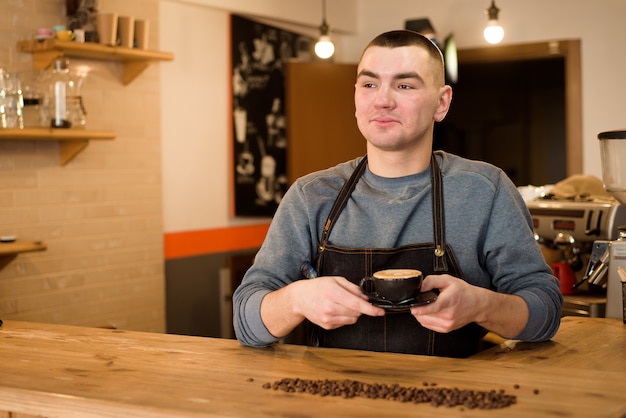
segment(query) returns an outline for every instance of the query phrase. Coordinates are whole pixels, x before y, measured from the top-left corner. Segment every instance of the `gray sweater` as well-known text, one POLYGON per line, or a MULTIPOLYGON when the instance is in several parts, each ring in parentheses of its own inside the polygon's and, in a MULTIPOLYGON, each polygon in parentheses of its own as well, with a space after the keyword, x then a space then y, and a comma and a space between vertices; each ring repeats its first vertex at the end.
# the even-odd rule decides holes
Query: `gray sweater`
MULTIPOLYGON (((516 339, 528 341, 549 340, 558 330, 563 301, 558 282, 547 265, 534 238, 532 224, 526 205, 514 185, 500 169, 486 163, 464 159, 438 150, 435 154, 443 176, 445 239, 452 247, 465 280, 474 285, 522 297, 529 307, 530 317, 526 326, 516 339)), ((237 338, 243 345, 266 346, 278 341, 265 327, 260 316, 260 304, 266 294, 301 278, 299 269, 303 261, 315 259, 320 236, 331 207, 343 184, 350 176, 360 158, 300 178, 288 189, 273 219, 264 242, 255 258, 254 264, 247 272, 234 294, 234 325, 237 338)), ((377 176, 366 169, 331 232, 329 243, 340 247, 361 247, 386 248, 433 241, 430 168, 420 173, 400 178, 385 178, 377 176)))

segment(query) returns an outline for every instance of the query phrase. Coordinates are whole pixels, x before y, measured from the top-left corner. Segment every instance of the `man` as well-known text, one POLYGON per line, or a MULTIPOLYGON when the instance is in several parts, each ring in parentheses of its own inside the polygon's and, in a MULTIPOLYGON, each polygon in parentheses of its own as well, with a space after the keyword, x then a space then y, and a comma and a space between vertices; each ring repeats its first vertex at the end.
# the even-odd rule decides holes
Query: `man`
POLYGON ((459 357, 475 354, 485 333, 490 330, 506 338, 537 341, 550 339, 558 329, 563 298, 534 238, 529 214, 516 188, 500 169, 485 163, 467 160, 444 152, 432 152, 434 123, 444 119, 451 103, 452 87, 445 85, 442 53, 430 40, 412 31, 394 31, 381 34, 365 48, 358 66, 355 93, 356 121, 367 142, 367 156, 301 178, 290 187, 277 211, 261 249, 234 295, 235 334, 242 344, 265 347, 279 341, 304 321, 309 324, 312 345, 459 357), (414 268, 424 272, 423 292, 435 290, 438 296, 391 310, 371 302, 358 285, 361 279, 386 268, 414 268), (321 277, 304 280, 299 271, 303 261, 311 261, 321 277))

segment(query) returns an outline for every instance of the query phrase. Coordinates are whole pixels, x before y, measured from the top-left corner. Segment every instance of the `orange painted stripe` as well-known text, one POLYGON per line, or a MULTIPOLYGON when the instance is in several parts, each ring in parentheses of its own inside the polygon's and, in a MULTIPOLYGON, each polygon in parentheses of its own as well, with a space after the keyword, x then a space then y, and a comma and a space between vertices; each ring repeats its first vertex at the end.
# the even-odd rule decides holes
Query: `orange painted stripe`
POLYGON ((165 260, 208 254, 257 248, 261 246, 270 224, 254 225, 206 230, 188 231, 184 232, 166 233, 164 237, 165 260))

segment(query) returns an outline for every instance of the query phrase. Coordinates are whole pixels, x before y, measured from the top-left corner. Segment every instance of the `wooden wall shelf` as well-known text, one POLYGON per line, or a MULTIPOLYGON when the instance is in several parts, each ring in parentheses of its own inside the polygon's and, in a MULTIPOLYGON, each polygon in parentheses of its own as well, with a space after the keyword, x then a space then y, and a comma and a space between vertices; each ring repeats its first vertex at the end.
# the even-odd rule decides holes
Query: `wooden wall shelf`
POLYGON ((45 69, 57 57, 61 55, 122 62, 123 68, 123 76, 122 81, 124 85, 129 84, 147 68, 151 62, 162 61, 171 61, 175 58, 172 53, 104 45, 97 43, 82 43, 70 41, 62 41, 55 39, 47 39, 43 40, 27 40, 18 42, 18 50, 22 52, 28 52, 33 54, 33 69, 45 69))
POLYGON ((13 242, 0 242, 0 270, 11 261, 16 258, 18 254, 28 252, 43 251, 47 249, 47 245, 43 242, 39 241, 25 241, 17 240, 13 242))
POLYGON ((115 138, 115 133, 111 131, 99 131, 79 129, 63 129, 41 128, 26 128, 24 129, 0 129, 0 140, 20 140, 59 141, 60 145, 60 159, 61 165, 65 165, 86 148, 90 140, 110 140, 115 138))

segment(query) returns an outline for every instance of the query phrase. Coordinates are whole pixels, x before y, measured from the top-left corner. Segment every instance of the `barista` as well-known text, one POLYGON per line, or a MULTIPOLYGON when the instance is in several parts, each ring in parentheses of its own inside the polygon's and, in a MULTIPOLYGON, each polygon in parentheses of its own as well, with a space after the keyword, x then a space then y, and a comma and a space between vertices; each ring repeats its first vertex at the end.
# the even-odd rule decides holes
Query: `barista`
POLYGON ((452 87, 445 85, 442 53, 430 40, 412 31, 394 31, 381 34, 366 47, 358 66, 355 90, 356 121, 367 142, 367 155, 300 178, 286 192, 255 261, 234 293, 234 326, 240 343, 257 347, 274 344, 304 322, 310 323, 310 343, 316 345, 382 351, 464 357, 477 352, 482 335, 489 330, 507 338, 535 341, 549 340, 558 329, 563 296, 534 239, 529 214, 516 188, 501 170, 486 163, 471 161, 432 148, 434 123, 443 120, 452 101, 452 87), (438 290, 437 300, 416 301, 389 311, 371 302, 358 285, 361 278, 387 268, 416 268, 425 273, 422 291, 438 290), (303 279, 298 270, 303 261, 311 261, 320 273, 319 278, 303 279))

